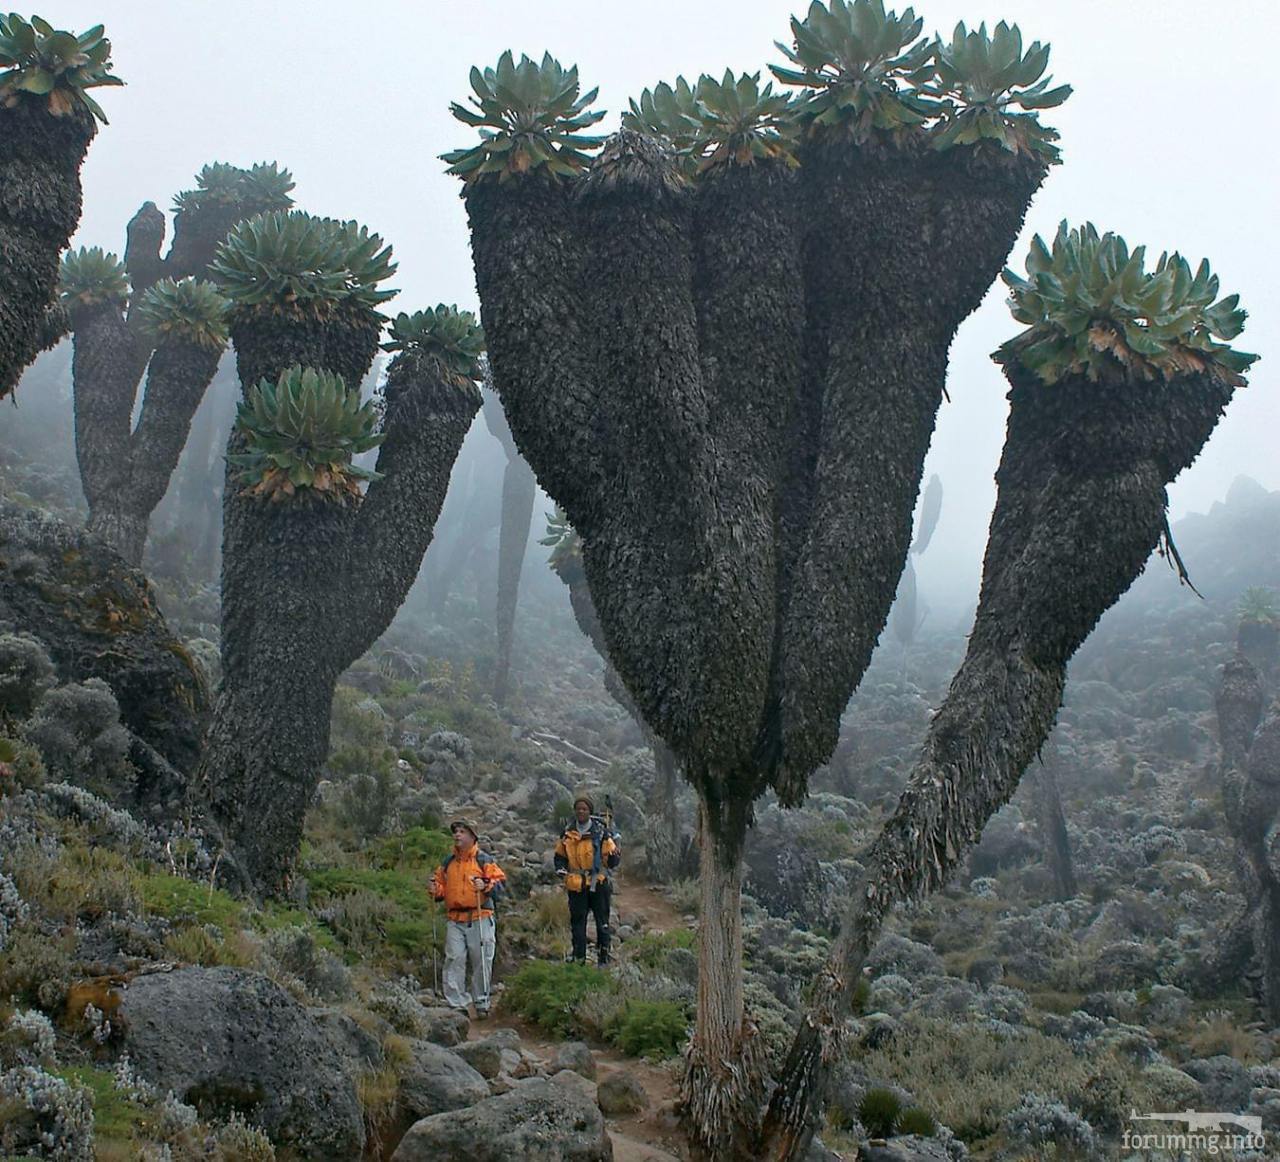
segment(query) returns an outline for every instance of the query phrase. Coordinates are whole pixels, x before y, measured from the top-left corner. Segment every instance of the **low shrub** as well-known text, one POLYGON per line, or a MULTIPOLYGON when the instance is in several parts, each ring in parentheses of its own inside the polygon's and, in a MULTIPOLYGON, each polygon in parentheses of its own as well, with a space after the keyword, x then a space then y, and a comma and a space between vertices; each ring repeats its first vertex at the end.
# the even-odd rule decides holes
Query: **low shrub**
POLYGON ((895 1132, 903 1107, 902 1099, 892 1090, 881 1087, 874 1087, 866 1090, 857 1105, 857 1116, 871 1138, 888 1138, 895 1132))
POLYGON ((580 1022, 576 1010, 584 998, 593 991, 614 989, 614 982, 606 973, 580 964, 533 961, 522 967, 508 985, 503 1000, 503 1004, 551 1033, 566 1037, 581 1033, 580 1022))
POLYGON ((605 1028, 607 1038, 623 1052, 631 1056, 659 1060, 674 1056, 688 1037, 688 1019, 684 1007, 672 1001, 629 1000, 605 1028))
POLYGON ((934 1137, 937 1129, 935 1120, 927 1111, 917 1106, 913 1106, 902 1110, 897 1121, 897 1133, 904 1135, 915 1135, 923 1137, 934 1137))

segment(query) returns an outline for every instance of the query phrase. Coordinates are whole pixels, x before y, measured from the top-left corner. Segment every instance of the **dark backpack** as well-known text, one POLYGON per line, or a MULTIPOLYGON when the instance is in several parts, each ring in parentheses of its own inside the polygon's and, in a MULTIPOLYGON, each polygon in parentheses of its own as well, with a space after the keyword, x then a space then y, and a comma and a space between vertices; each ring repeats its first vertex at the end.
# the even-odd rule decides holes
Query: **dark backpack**
MULTIPOLYGON (((496 916, 499 909, 499 902, 506 893, 506 881, 499 881, 493 884, 487 901, 496 916)), ((476 862, 481 869, 496 862, 483 851, 477 850, 476 855, 476 862)), ((455 858, 456 853, 450 852, 443 862, 440 869, 442 877, 447 874, 447 870, 455 858)))

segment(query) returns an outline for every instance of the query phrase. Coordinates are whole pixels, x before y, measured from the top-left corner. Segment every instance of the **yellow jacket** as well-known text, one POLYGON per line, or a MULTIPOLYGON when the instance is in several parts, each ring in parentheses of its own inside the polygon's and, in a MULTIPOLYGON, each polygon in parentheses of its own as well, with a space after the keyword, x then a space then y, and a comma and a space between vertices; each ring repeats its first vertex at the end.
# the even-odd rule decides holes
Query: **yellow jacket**
POLYGON ((575 825, 565 830, 556 846, 554 860, 557 870, 565 870, 565 888, 570 892, 593 890, 608 880, 609 869, 615 868, 620 860, 620 850, 616 841, 598 821, 593 821, 590 830, 582 835, 575 825), (599 867, 593 884, 591 872, 596 861, 595 848, 598 840, 600 848, 599 867))

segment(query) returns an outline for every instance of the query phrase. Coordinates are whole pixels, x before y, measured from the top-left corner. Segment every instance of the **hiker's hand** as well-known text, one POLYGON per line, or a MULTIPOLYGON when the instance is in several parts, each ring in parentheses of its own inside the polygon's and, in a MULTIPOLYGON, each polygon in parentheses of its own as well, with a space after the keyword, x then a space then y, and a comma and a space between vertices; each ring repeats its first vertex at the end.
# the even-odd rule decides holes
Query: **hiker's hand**
POLYGON ((482 891, 486 888, 487 884, 484 878, 477 876, 472 878, 473 887, 478 891, 482 891))
POLYGON ((556 875, 562 877, 567 876, 567 869, 559 868, 556 871, 556 875))

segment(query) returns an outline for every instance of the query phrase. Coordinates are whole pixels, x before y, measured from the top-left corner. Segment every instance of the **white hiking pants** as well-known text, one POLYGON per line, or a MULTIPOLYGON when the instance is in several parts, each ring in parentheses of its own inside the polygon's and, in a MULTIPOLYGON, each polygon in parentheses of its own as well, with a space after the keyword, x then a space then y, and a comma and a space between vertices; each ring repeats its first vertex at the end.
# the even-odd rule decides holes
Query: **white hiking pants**
POLYGON ((444 993, 446 1002, 451 1008, 464 1009, 473 1002, 480 1012, 490 1008, 490 989, 495 948, 495 919, 490 916, 468 922, 448 921, 446 935, 444 977, 444 993), (469 993, 466 987, 466 970, 469 962, 471 969, 471 988, 469 993))

